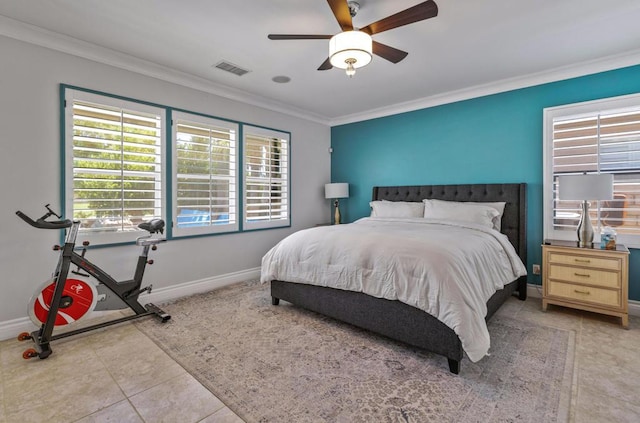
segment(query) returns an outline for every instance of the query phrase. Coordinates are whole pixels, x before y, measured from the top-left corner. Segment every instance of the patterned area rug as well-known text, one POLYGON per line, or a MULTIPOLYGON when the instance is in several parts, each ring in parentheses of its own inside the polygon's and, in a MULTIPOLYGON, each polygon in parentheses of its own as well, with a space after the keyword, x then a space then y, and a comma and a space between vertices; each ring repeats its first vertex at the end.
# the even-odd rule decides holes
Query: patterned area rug
POLYGON ((137 322, 137 326, 246 422, 550 422, 567 421, 573 369, 573 333, 494 315, 489 324, 492 342, 491 354, 476 363, 463 359, 460 375, 450 374, 446 358, 407 346, 282 302, 277 307, 270 304, 269 286, 252 281, 179 300, 162 308, 173 316, 167 324, 159 324, 153 319, 137 322))

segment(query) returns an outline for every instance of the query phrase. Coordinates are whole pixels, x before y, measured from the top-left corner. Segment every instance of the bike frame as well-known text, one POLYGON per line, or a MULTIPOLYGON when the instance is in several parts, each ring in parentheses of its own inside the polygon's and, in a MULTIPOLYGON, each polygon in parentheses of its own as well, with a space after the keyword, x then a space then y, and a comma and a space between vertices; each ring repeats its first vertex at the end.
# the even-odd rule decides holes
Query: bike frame
POLYGON ((55 340, 96 329, 154 314, 160 317, 164 323, 171 317, 153 304, 141 305, 138 301, 138 297, 141 292, 150 291, 151 286, 140 290, 150 246, 166 240, 162 239, 151 239, 151 235, 139 238, 135 243, 144 249, 138 259, 133 279, 118 282, 103 270, 82 255, 75 252, 75 243, 80 225, 80 221, 74 221, 67 232, 54 275, 55 287, 46 321, 38 330, 30 334, 36 345, 38 355, 42 360, 52 353, 49 343, 55 340), (109 289, 123 301, 134 311, 135 315, 128 316, 121 318, 56 335, 52 335, 62 295, 70 268, 72 264, 83 270, 109 289))

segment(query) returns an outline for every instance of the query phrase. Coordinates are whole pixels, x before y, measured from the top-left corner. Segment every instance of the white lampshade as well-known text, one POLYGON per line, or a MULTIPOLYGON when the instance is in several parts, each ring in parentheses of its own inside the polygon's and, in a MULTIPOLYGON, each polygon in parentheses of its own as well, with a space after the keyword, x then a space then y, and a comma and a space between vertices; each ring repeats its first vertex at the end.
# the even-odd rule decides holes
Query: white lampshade
POLYGON ((330 183, 325 185, 325 199, 349 198, 349 183, 330 183))
POLYGON ((329 56, 332 66, 343 69, 347 69, 351 61, 352 68, 359 68, 364 66, 371 62, 372 56, 372 40, 370 35, 362 31, 355 30, 338 33, 331 38, 329 44, 329 56))
POLYGON ((559 191, 559 200, 578 200, 582 201, 589 200, 609 200, 613 199, 613 174, 581 174, 579 175, 563 175, 558 177, 559 191))

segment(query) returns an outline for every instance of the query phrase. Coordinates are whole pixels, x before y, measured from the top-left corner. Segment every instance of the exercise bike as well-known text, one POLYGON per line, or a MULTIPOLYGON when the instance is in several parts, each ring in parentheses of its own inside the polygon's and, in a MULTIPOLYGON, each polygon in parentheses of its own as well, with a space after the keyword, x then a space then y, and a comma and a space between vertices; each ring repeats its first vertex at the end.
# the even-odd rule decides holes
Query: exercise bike
POLYGON ((18 341, 33 340, 36 347, 23 351, 23 359, 37 357, 44 360, 52 353, 50 342, 67 337, 146 316, 155 316, 164 323, 172 317, 155 305, 150 303, 144 306, 138 302, 139 295, 144 292, 151 292, 152 285, 140 288, 146 264, 153 264, 153 260, 148 259, 149 249, 156 250, 158 244, 167 240, 151 237, 157 233, 163 234, 165 223, 162 219, 155 219, 137 225, 149 234, 137 238, 136 245, 142 246, 142 252, 138 258, 133 280, 117 281, 103 270, 84 257, 90 242, 84 240, 81 254, 75 251, 75 244, 81 221, 73 220, 46 220, 53 216, 62 219, 46 204, 47 213, 35 221, 20 211, 15 213, 33 227, 41 229, 65 229, 66 233, 64 246, 55 245, 52 250, 61 252, 52 280, 47 281, 42 289, 37 291, 29 305, 29 316, 36 325, 40 325, 40 329, 31 333, 23 332, 18 337, 18 341), (132 309, 135 314, 53 335, 54 327, 62 327, 73 324, 92 311, 120 310, 128 308, 132 309), (70 272, 75 275, 88 278, 93 277, 97 282, 68 277, 70 272), (72 265, 76 266, 76 270, 70 270, 72 265))

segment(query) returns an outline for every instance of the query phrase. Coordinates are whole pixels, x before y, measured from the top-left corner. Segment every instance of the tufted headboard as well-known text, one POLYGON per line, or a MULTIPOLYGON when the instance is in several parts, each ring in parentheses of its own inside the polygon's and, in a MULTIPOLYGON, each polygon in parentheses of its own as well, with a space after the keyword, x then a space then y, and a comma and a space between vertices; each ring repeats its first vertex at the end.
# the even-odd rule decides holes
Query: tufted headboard
POLYGON ((523 263, 527 263, 526 226, 526 184, 522 183, 514 184, 473 184, 439 185, 401 186, 373 187, 373 200, 420 202, 424 199, 436 199, 448 201, 458 201, 489 202, 502 201, 506 202, 504 213, 502 219, 501 232, 505 234, 514 246, 523 263))

